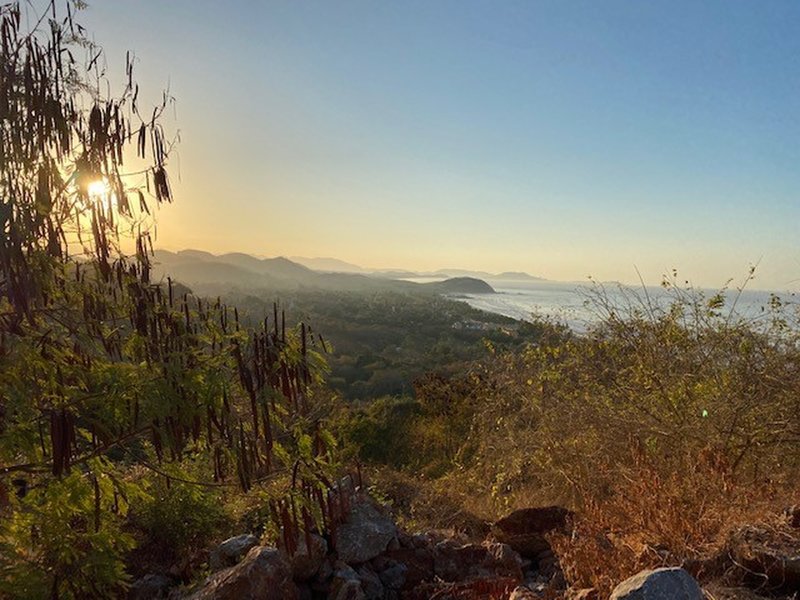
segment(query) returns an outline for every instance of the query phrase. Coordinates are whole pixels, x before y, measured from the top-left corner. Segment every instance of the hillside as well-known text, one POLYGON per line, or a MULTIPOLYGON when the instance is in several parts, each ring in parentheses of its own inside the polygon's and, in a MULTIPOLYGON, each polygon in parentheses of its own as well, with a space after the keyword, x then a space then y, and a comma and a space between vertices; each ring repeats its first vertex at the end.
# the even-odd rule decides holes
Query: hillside
POLYGON ((429 289, 437 291, 438 293, 457 294, 493 294, 497 292, 487 283, 483 280, 471 277, 454 277, 441 282, 426 283, 421 285, 429 289))
POLYGON ((375 274, 366 274, 350 272, 326 272, 313 270, 284 257, 259 258, 243 253, 231 253, 216 255, 201 250, 184 250, 177 252, 157 250, 155 254, 154 274, 157 279, 169 276, 206 294, 223 295, 233 286, 243 291, 265 290, 280 291, 308 288, 336 291, 376 292, 391 291, 444 294, 455 293, 494 293, 492 287, 484 281, 473 277, 456 277, 440 282, 424 284, 398 280, 400 276, 415 275, 398 272, 375 274))

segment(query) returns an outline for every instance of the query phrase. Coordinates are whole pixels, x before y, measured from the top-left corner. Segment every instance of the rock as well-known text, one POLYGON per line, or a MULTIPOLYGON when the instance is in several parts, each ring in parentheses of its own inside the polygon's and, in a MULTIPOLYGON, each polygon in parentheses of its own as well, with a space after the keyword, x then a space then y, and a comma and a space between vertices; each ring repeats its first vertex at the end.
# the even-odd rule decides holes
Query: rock
POLYGON ((190 596, 188 600, 273 600, 279 598, 283 600, 298 600, 299 596, 298 590, 292 579, 291 567, 281 552, 274 548, 256 546, 249 551, 243 560, 236 565, 220 571, 210 576, 199 590, 190 596))
POLYGON ((612 592, 609 600, 704 600, 704 595, 698 583, 688 572, 681 568, 674 567, 643 571, 620 583, 612 592))
POLYGON ((365 600, 365 596, 360 584, 357 580, 345 580, 335 587, 332 587, 328 597, 332 600, 365 600))
POLYGON ((389 590, 402 590, 406 581, 406 576, 409 570, 407 565, 399 562, 394 562, 379 573, 379 577, 384 586, 389 590))
POLYGON ((366 600, 381 600, 384 596, 384 587, 382 581, 376 573, 372 569, 365 565, 361 565, 357 570, 358 577, 366 600))
MULTIPOLYGON (((422 548, 408 549, 402 548, 395 551, 387 552, 385 558, 392 560, 396 564, 404 565, 405 569, 403 576, 405 582, 398 588, 384 580, 384 585, 389 588, 396 589, 412 589, 416 587, 421 583, 427 581, 432 581, 435 575, 435 564, 433 550, 432 548, 422 548)), ((383 576, 384 568, 378 569, 379 576, 383 576)))
POLYGON ((374 503, 367 501, 362 501, 353 506, 344 523, 337 527, 334 536, 334 547, 338 555, 339 559, 349 564, 357 564, 366 562, 386 551, 387 547, 397 534, 397 529, 393 521, 378 507, 374 503))
POLYGON ((293 578, 298 581, 305 581, 311 579, 319 570, 327 555, 328 550, 327 541, 322 537, 313 533, 309 535, 311 546, 311 551, 309 552, 305 535, 300 535, 296 549, 293 555, 288 555, 282 544, 278 547, 286 555, 292 570, 293 578))
POLYGON ((429 546, 434 543, 432 538, 427 534, 419 533, 412 536, 411 541, 411 545, 416 548, 424 548, 429 546))
POLYGON ((221 569, 235 565, 252 548, 258 544, 258 539, 253 534, 243 534, 227 539, 211 551, 209 559, 209 566, 212 571, 217 571, 221 569))
POLYGON ((164 599, 168 597, 169 589, 176 584, 171 577, 161 574, 148 574, 136 580, 131 586, 128 592, 127 600, 147 600, 164 599))
POLYGON ((518 581, 522 579, 522 558, 506 544, 493 543, 457 545, 455 542, 447 540, 436 545, 434 552, 434 567, 435 575, 444 581, 453 582, 459 582, 474 578, 491 578, 504 577, 518 581))
POLYGON ((788 522, 781 531, 773 527, 746 526, 733 533, 729 542, 730 554, 736 567, 744 570, 740 578, 747 584, 779 590, 793 591, 800 588, 800 537, 788 522))
POLYGON ((328 596, 332 600, 366 600, 364 593, 361 586, 361 581, 356 571, 342 561, 338 561, 334 568, 334 572, 328 596))
POLYGON ((491 529, 491 533, 498 542, 509 544, 516 551, 524 557, 535 560, 541 552, 551 550, 545 535, 554 531, 567 531, 574 514, 567 509, 556 506, 538 508, 526 508, 517 510, 496 522, 491 529))

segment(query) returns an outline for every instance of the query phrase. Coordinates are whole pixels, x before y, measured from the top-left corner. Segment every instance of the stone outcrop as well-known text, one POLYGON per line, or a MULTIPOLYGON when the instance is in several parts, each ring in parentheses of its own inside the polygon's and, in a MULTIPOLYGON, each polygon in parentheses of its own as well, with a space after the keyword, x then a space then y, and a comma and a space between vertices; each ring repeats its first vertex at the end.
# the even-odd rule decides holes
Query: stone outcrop
MULTIPOLYGON (((338 600, 426 599, 432 596, 464 598, 508 597, 514 592, 519 600, 541 596, 545 576, 538 572, 539 588, 525 578, 533 573, 532 561, 524 558, 509 544, 490 539, 477 543, 453 532, 433 531, 411 535, 400 531, 385 510, 368 498, 355 498, 349 513, 329 537, 316 534, 301 534, 291 553, 281 545, 277 549, 255 546, 242 558, 242 549, 255 542, 254 536, 240 535, 225 541, 211 552, 212 564, 222 569, 209 577, 201 587, 188 596, 188 600, 258 600, 272 598, 298 599, 327 598, 338 600)), ((551 526, 539 523, 537 531, 544 531, 551 526)))
POLYGON ((397 529, 393 520, 380 508, 373 501, 365 500, 355 504, 344 522, 336 528, 334 535, 334 548, 340 560, 349 564, 357 564, 366 562, 385 552, 390 543, 397 536, 397 529))
MULTIPOLYGON (((359 494, 354 496, 350 510, 329 535, 300 533, 292 549, 255 546, 256 537, 244 534, 226 540, 210 552, 210 565, 221 570, 208 577, 204 583, 181 597, 174 578, 162 575, 149 575, 136 580, 129 591, 129 600, 166 598, 192 600, 310 600, 326 598, 337 600, 426 600, 430 598, 469 600, 541 600, 548 597, 569 600, 600 600, 597 589, 567 589, 557 560, 546 537, 553 532, 569 533, 574 513, 559 507, 531 508, 515 511, 495 523, 488 538, 479 543, 455 532, 435 530, 413 535, 399 530, 387 512, 372 500, 359 494)), ((769 525, 743 527, 733 532, 728 545, 713 556, 687 562, 684 568, 664 568, 641 572, 617 585, 609 600, 704 600, 704 595, 694 575, 706 582, 725 574, 727 584, 737 585, 715 595, 721 600, 762 600, 742 586, 792 592, 800 588, 800 535, 796 522, 800 513, 794 506, 769 525)))

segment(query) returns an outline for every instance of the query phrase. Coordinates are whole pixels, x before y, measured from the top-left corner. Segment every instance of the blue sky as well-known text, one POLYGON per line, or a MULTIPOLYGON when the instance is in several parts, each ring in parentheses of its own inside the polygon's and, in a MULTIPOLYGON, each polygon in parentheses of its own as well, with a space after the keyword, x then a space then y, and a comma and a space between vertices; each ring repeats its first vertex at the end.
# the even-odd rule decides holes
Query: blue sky
POLYGON ((127 48, 137 55, 140 83, 156 95, 167 82, 178 101, 173 125, 181 130, 182 143, 173 166, 179 200, 160 214, 158 243, 167 248, 199 247, 213 251, 237 250, 263 255, 334 256, 367 266, 416 268, 463 267, 495 271, 522 270, 556 279, 636 279, 635 266, 650 283, 674 267, 699 285, 717 286, 761 260, 756 287, 783 289, 797 286, 800 270, 800 3, 793 1, 746 2, 542 1, 516 2, 293 2, 96 0, 81 18, 108 52, 109 71, 122 73, 127 48))

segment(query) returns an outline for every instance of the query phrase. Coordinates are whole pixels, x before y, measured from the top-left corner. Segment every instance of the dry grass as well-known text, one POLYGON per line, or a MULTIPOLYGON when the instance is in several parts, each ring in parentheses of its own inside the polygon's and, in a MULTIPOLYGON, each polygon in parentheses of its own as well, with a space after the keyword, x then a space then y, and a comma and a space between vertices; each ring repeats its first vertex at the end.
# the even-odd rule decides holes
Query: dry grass
POLYGON ((745 524, 762 523, 772 518, 797 496, 798 488, 788 484, 769 481, 759 485, 733 484, 728 475, 705 457, 700 457, 693 467, 684 472, 662 475, 652 465, 642 464, 620 473, 608 497, 586 502, 572 536, 554 535, 550 541, 559 557, 567 581, 575 588, 594 587, 602 596, 609 594, 616 584, 643 569, 667 566, 685 566, 703 581, 723 576, 731 565, 728 545, 735 531, 745 524))

